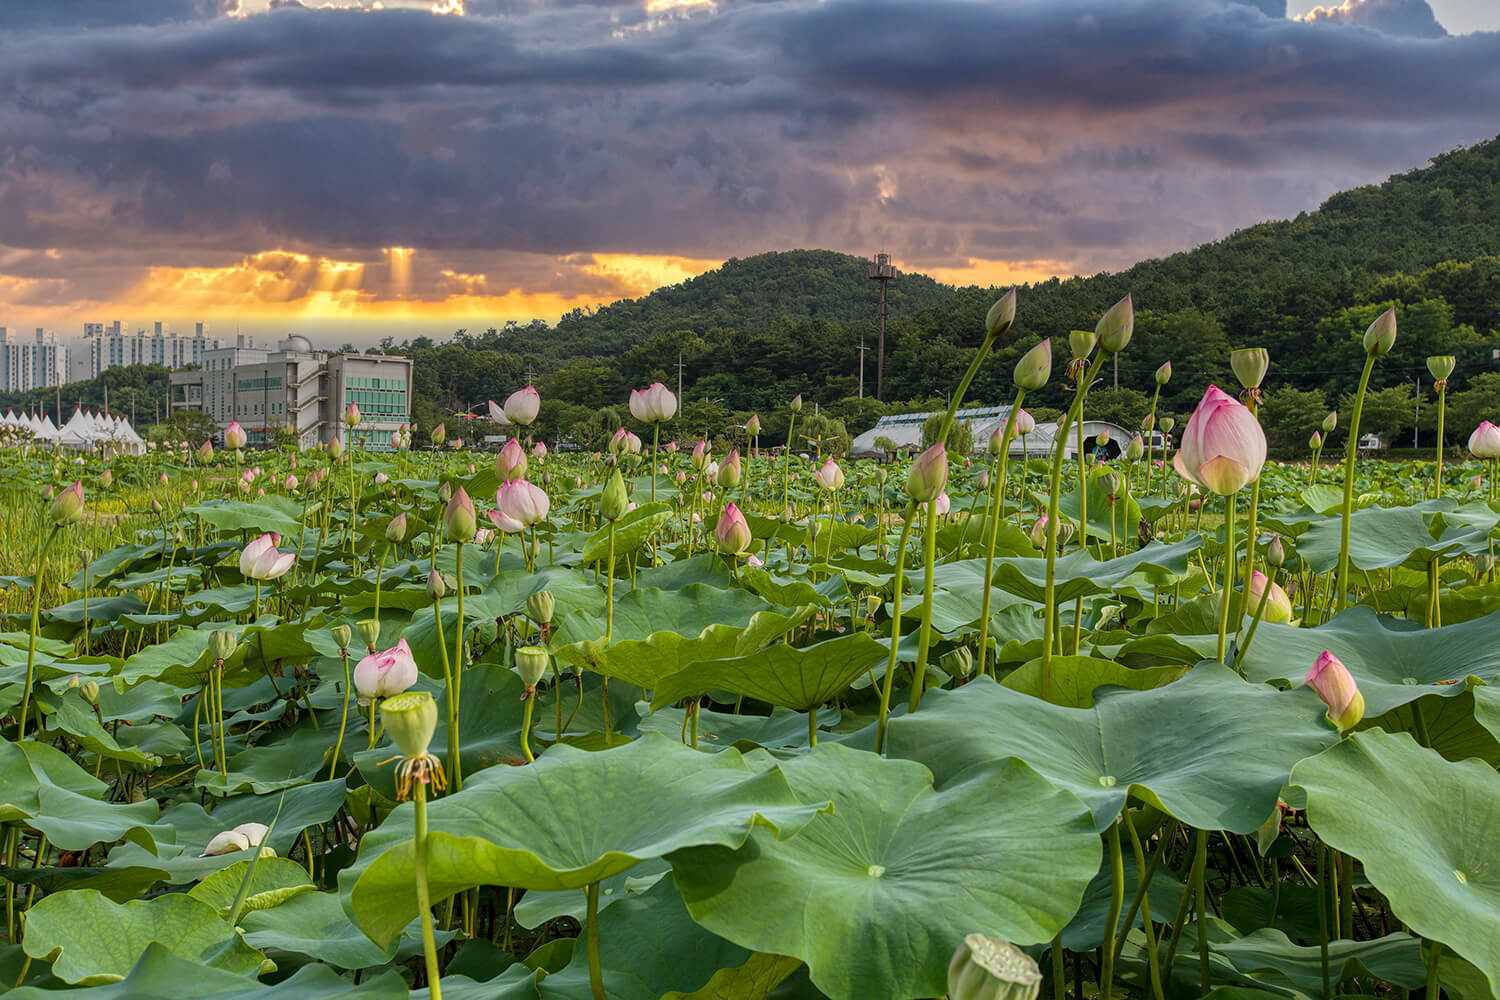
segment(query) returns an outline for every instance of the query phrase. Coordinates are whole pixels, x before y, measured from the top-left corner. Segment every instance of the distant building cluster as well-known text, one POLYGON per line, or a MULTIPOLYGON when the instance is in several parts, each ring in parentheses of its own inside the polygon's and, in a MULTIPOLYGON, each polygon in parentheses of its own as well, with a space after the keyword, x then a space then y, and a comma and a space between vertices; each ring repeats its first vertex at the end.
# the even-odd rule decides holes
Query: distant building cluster
POLYGON ((371 450, 390 450, 396 431, 410 420, 411 362, 409 358, 366 354, 317 352, 306 338, 294 335, 279 342, 275 349, 258 348, 241 336, 234 345, 204 350, 198 370, 172 372, 170 380, 169 410, 194 409, 208 414, 224 429, 231 421, 241 424, 251 444, 266 443, 287 430, 295 434, 301 448, 329 442, 336 435, 371 450), (350 402, 357 405, 363 420, 351 431, 343 425, 343 415, 350 402))
POLYGON ((155 322, 151 330, 140 328, 131 333, 117 320, 111 323, 85 322, 81 341, 62 342, 51 332, 38 326, 32 337, 13 336, 7 328, 0 326, 0 392, 22 392, 92 379, 111 368, 145 364, 158 365, 174 370, 201 364, 206 351, 218 348, 219 341, 208 336, 203 322, 195 323, 192 335, 181 335, 167 330, 162 322, 155 322))

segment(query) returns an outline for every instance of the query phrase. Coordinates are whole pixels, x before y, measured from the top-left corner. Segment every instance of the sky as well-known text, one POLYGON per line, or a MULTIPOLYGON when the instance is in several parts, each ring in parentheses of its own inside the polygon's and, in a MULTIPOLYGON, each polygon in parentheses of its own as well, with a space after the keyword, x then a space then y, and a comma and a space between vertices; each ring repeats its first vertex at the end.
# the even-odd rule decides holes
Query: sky
POLYGON ((1313 209, 1331 193, 1422 165, 1433 154, 1500 134, 1500 2, 1487 0, 1039 0, 347 0, 319 7, 290 0, 3 0, 0 4, 0 326, 78 336, 85 321, 185 328, 203 320, 216 336, 305 334, 322 344, 453 333, 603 304, 704 272, 728 257, 801 247, 892 253, 900 265, 957 284, 1000 284, 1115 269, 1221 237, 1244 226, 1313 209))

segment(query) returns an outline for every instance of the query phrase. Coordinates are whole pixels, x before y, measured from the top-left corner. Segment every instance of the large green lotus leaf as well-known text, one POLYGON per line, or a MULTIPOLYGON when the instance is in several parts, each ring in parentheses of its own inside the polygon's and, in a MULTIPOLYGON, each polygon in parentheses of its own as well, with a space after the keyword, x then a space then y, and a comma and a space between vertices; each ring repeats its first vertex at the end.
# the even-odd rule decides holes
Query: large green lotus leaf
MULTIPOLYGON (((689 558, 678 557, 660 566, 639 568, 636 573, 635 584, 637 588, 656 588, 666 590, 679 590, 696 583, 727 589, 731 580, 728 566, 718 554, 701 552, 689 558)), ((597 585, 592 585, 599 592, 597 585)))
POLYGON ((775 575, 762 568, 746 567, 740 570, 740 578, 745 586, 774 604, 785 607, 793 607, 809 605, 826 608, 838 606, 850 598, 848 585, 843 576, 836 574, 816 583, 800 578, 775 575))
MULTIPOLYGON (((827 803, 802 804, 767 757, 748 760, 735 752, 704 754, 652 733, 611 751, 589 752, 563 745, 552 747, 529 766, 491 768, 474 775, 460 792, 429 804, 429 885, 434 902, 476 885, 495 885, 554 890, 581 887, 625 871, 640 861, 698 844, 741 845, 758 825, 790 837, 827 803)), ((356 863, 339 874, 347 911, 374 941, 385 944, 416 914, 412 806, 406 803, 363 839, 356 863)))
MULTIPOLYGON (((1275 989, 1283 989, 1314 997, 1322 994, 1322 963, 1320 946, 1296 946, 1281 930, 1262 928, 1236 941, 1213 944, 1213 950, 1226 957, 1238 972, 1275 989)), ((1394 933, 1380 938, 1366 941, 1336 940, 1329 942, 1329 968, 1334 983, 1353 976, 1365 977, 1372 976, 1405 989, 1417 988, 1426 981, 1420 939, 1408 934, 1394 933)))
POLYGON ((283 544, 293 544, 301 528, 302 505, 292 499, 267 494, 252 502, 239 500, 209 501, 203 504, 184 508, 183 514, 197 516, 207 523, 228 531, 245 531, 258 533, 273 532, 283 535, 283 544))
MULTIPOLYGON (((643 640, 661 631, 670 630, 684 636, 695 637, 715 625, 745 628, 757 613, 774 609, 761 598, 745 590, 720 588, 704 585, 691 585, 676 591, 647 588, 625 589, 628 585, 617 581, 611 641, 643 640)), ((554 642, 560 645, 599 639, 604 635, 606 623, 601 609, 598 617, 585 613, 569 616, 555 632, 554 642)))
MULTIPOLYGON (((606 676, 619 678, 644 688, 654 688, 666 677, 699 662, 748 655, 789 632, 812 616, 816 608, 810 605, 789 615, 767 610, 754 613, 745 627, 711 624, 698 636, 690 638, 673 631, 659 631, 639 640, 616 640, 607 646, 600 638, 560 647, 556 654, 559 662, 577 665, 606 676)), ((654 590, 641 592, 666 596, 669 592, 654 590)))
MULTIPOLYGON (((961 557, 983 556, 988 542, 988 525, 993 522, 982 512, 976 512, 973 516, 963 518, 958 524, 939 525, 936 541, 939 551, 947 553, 953 552, 960 543, 965 547, 961 557)), ((1007 556, 1033 556, 1036 550, 1027 533, 1019 528, 1007 517, 1000 525, 996 535, 996 554, 1007 556)))
POLYGON ((1473 689, 1472 696, 1474 704, 1474 720, 1500 741, 1500 687, 1482 686, 1473 689))
MULTIPOLYGON (((744 750, 762 747, 773 750, 807 747, 810 739, 807 714, 780 707, 774 708, 770 716, 747 714, 736 715, 700 707, 698 711, 698 749, 714 751, 735 747, 744 750)), ((685 728, 686 712, 683 708, 667 707, 652 712, 641 720, 639 730, 657 732, 679 741, 685 728)), ((835 727, 842 716, 836 709, 819 712, 818 721, 820 725, 835 727)))
POLYGON ((102 800, 107 786, 83 770, 71 758, 51 745, 30 740, 15 745, 0 739, 0 778, 4 778, 0 816, 9 821, 23 820, 28 826, 48 836, 53 844, 65 850, 79 850, 97 843, 126 839, 148 850, 154 846, 155 838, 171 832, 156 824, 157 804, 152 798, 139 803, 115 803, 102 800))
POLYGON ((1496 689, 1472 681, 1469 689, 1451 697, 1430 694, 1392 710, 1384 715, 1372 718, 1367 715, 1359 729, 1377 728, 1389 732, 1406 732, 1447 759, 1455 761, 1477 758, 1493 766, 1500 765, 1500 743, 1486 723, 1478 697, 1496 689), (1419 711, 1421 722, 1419 727, 1417 716, 1419 711))
POLYGON ((134 747, 121 746, 112 734, 102 726, 92 709, 79 694, 65 695, 47 700, 54 712, 51 725, 69 734, 83 749, 103 757, 150 768, 161 764, 161 758, 134 747))
MULTIPOLYGON (((1144 690, 1160 687, 1180 679, 1189 669, 1184 666, 1161 666, 1145 668, 1129 668, 1110 660, 1087 656, 1058 656, 1052 660, 1052 682, 1049 699, 1052 703, 1077 708, 1093 708, 1095 689, 1107 686, 1144 690)), ((1027 662, 1006 676, 1002 682, 1006 688, 1041 698, 1041 662, 1039 658, 1027 662)))
POLYGON ((1326 748, 1337 736, 1324 720, 1325 708, 1309 688, 1280 692, 1261 684, 1247 683, 1219 664, 1201 664, 1175 683, 1145 691, 1117 689, 1098 692, 1091 710, 1057 706, 981 678, 955 691, 930 691, 916 713, 892 719, 888 732, 888 753, 924 762, 944 784, 971 766, 1012 757, 1022 759, 1053 782, 1074 792, 1092 809, 1098 830, 1105 830, 1132 794, 1196 828, 1248 833, 1260 827, 1276 805, 1278 795, 1295 763, 1326 748))
MULTIPOLYGON (((647 891, 627 897, 599 913, 599 943, 605 995, 612 1000, 656 1000, 670 993, 689 993, 707 984, 718 970, 742 967, 751 957, 751 952, 709 932, 693 920, 671 879, 662 879, 647 891)), ((568 966, 539 980, 537 988, 543 1000, 570 1000, 591 995, 587 948, 575 948, 568 966)))
POLYGON ((1429 693, 1453 697, 1463 692, 1466 685, 1455 683, 1474 676, 1488 683, 1500 673, 1500 614, 1437 629, 1425 629, 1416 623, 1377 614, 1369 607, 1355 606, 1316 628, 1303 628, 1262 622, 1243 660, 1246 674, 1251 680, 1300 682, 1324 649, 1341 659, 1354 677, 1365 700, 1366 716, 1378 716, 1429 693))
POLYGON ((313 782, 327 766, 327 755, 332 751, 338 736, 337 727, 303 728, 288 731, 274 742, 268 742, 249 747, 229 758, 227 776, 210 768, 201 769, 195 774, 194 784, 216 795, 265 794, 313 782))
POLYGON ((379 947, 351 922, 343 910, 337 893, 304 892, 273 908, 248 912, 240 919, 247 943, 258 949, 277 949, 306 955, 316 960, 346 969, 361 969, 385 964, 395 957, 397 945, 394 940, 385 948, 379 947))
POLYGON ((1370 730, 1354 734, 1316 757, 1297 764, 1290 781, 1306 791, 1309 824, 1328 846, 1359 859, 1369 882, 1387 898, 1394 914, 1414 933, 1443 943, 1483 971, 1495 991, 1500 992, 1500 901, 1500 845, 1492 834, 1500 820, 1500 775, 1480 761, 1451 762, 1416 743, 1409 735, 1370 730))
POLYGON ((1083 803, 1016 761, 975 769, 938 792, 926 767, 827 743, 781 768, 799 798, 833 800, 834 812, 817 817, 797 836, 780 844, 757 831, 741 849, 723 846, 684 849, 670 855, 676 882, 694 919, 710 931, 752 950, 800 958, 810 966, 812 982, 832 999, 932 997, 944 993, 948 961, 966 934, 978 932, 1026 944, 1048 940, 1069 920, 1100 863, 1101 845, 1083 803))
MULTIPOLYGON (((1140 572, 1153 584, 1168 584, 1187 573, 1189 557, 1204 545, 1201 536, 1194 535, 1171 545, 1154 543, 1125 555, 1101 562, 1082 550, 1075 550, 1057 559, 1055 567, 1056 597, 1059 602, 1070 602, 1077 597, 1109 592, 1128 578, 1140 572)), ((1029 601, 1042 601, 1045 596, 1046 559, 1039 556, 997 558, 994 567, 993 586, 1029 601)), ((983 587, 984 559, 972 559, 940 565, 935 572, 935 586, 956 591, 983 587)))
POLYGON ((74 867, 12 868, 0 867, 0 878, 21 885, 37 885, 43 892, 54 893, 72 889, 94 889, 116 902, 124 902, 139 897, 158 881, 164 879, 167 874, 164 870, 142 867, 115 868, 103 867, 74 867))
POLYGON ((251 977, 261 972, 264 957, 247 945, 210 905, 181 894, 174 893, 117 905, 100 892, 85 889, 45 896, 28 910, 24 946, 31 958, 51 961, 54 975, 66 982, 90 985, 123 980, 153 941, 167 946, 174 955, 201 964, 251 977))
MULTIPOLYGON (((1123 492, 1123 479, 1121 494, 1112 501, 1100 485, 1099 480, 1109 469, 1097 469, 1090 472, 1087 499, 1088 533, 1096 542, 1108 543, 1113 537, 1122 548, 1134 541, 1142 513, 1134 498, 1123 492)), ((1059 500, 1060 513, 1077 526, 1080 512, 1079 493, 1076 482, 1073 487, 1064 491, 1059 500)))
POLYGON ((807 711, 826 703, 849 686, 858 677, 888 657, 888 648, 861 630, 801 648, 780 644, 746 656, 697 663, 661 680, 651 704, 656 708, 718 689, 757 699, 772 705, 807 711))
MULTIPOLYGON (((530 890, 513 907, 513 917, 520 926, 535 930, 549 920, 561 917, 570 917, 581 925, 585 923, 586 901, 584 894, 575 889, 557 891, 530 890)), ((613 904, 649 889, 670 872, 670 864, 663 859, 647 859, 623 874, 613 876, 600 882, 598 906, 601 912, 613 904)))
MULTIPOLYGON (((646 545, 672 516, 671 506, 658 502, 643 504, 622 516, 614 525, 614 556, 616 563, 633 555, 646 545)), ((609 557, 609 527, 605 526, 590 536, 584 546, 580 561, 585 565, 606 561, 609 557)))
POLYGON ((53 990, 27 986, 6 994, 8 1000, 56 1000, 60 997, 74 997, 78 1000, 181 1000, 188 995, 194 1000, 351 1000, 406 1000, 408 993, 405 983, 395 971, 354 984, 324 966, 308 966, 274 985, 263 984, 235 972, 191 961, 176 955, 166 943, 152 943, 123 980, 100 986, 53 990))
POLYGON ((34 816, 41 810, 39 797, 41 784, 33 772, 25 751, 18 745, 0 738, 0 822, 10 822, 34 816))
MULTIPOLYGON (((1461 506, 1446 498, 1403 507, 1370 506, 1354 512, 1350 519, 1350 565, 1363 570, 1385 569, 1400 566, 1423 569, 1437 557, 1451 558, 1489 549, 1489 535, 1500 522, 1500 517, 1481 501, 1461 506)), ((1297 542, 1297 553, 1316 571, 1325 572, 1337 566, 1341 543, 1341 515, 1313 519, 1297 542)))
POLYGON ((242 860, 231 866, 206 877, 190 890, 188 896, 213 906, 226 920, 249 872, 250 882, 242 906, 246 912, 273 908, 298 895, 316 890, 302 866, 286 858, 268 857, 256 860, 252 872, 250 860, 242 860))

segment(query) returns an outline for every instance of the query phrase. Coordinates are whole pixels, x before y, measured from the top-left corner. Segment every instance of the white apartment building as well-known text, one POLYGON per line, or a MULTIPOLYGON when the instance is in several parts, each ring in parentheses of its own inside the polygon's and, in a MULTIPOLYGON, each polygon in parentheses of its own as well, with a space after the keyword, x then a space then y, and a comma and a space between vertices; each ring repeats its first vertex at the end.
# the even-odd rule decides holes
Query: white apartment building
POLYGON ((235 346, 205 350, 200 370, 171 373, 170 409, 197 408, 211 415, 223 429, 232 421, 240 422, 251 444, 265 443, 281 430, 293 428, 303 449, 330 441, 336 434, 371 450, 389 450, 394 433, 410 419, 411 360, 403 357, 357 354, 334 354, 314 350, 307 338, 291 335, 273 349, 258 348, 241 336, 235 346), (350 401, 357 404, 364 419, 351 435, 343 424, 342 416, 350 401))
POLYGON ((219 347, 219 340, 208 337, 203 323, 197 322, 192 336, 180 335, 167 331, 162 321, 155 322, 152 331, 141 329, 133 333, 125 333, 119 320, 107 325, 101 323, 87 322, 83 324, 83 343, 70 375, 75 380, 96 377, 109 368, 141 364, 161 365, 170 369, 179 369, 202 363, 206 353, 219 347))
POLYGON ((36 328, 33 340, 11 339, 8 329, 0 326, 0 392, 22 392, 42 387, 59 385, 63 379, 67 355, 66 348, 60 352, 55 339, 41 328, 36 328))

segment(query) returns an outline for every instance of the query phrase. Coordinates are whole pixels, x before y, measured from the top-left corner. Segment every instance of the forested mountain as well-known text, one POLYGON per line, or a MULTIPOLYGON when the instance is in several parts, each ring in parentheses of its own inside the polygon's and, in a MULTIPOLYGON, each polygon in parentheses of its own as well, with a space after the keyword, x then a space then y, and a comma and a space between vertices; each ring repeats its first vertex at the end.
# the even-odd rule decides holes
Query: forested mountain
MULTIPOLYGON (((1337 195, 1293 220, 1260 224, 1195 249, 1139 263, 1126 271, 1022 286, 1015 329, 977 378, 969 399, 986 403, 1009 400, 1012 362, 1040 336, 1063 338, 1072 328, 1091 328, 1099 313, 1129 291, 1139 314, 1135 339, 1114 368, 1096 391, 1095 411, 1132 424, 1145 412, 1156 366, 1171 359, 1176 374, 1163 393, 1162 409, 1185 417, 1208 379, 1229 384, 1228 352, 1236 346, 1265 346, 1272 354, 1267 420, 1274 442, 1296 446, 1356 384, 1361 363, 1356 341, 1366 324, 1388 304, 1396 304, 1401 324, 1397 347, 1376 367, 1366 426, 1410 439, 1418 378, 1431 400, 1424 360, 1430 354, 1457 354, 1459 367, 1450 382, 1457 426, 1500 400, 1500 365, 1492 356, 1500 314, 1500 139, 1439 155, 1427 167, 1337 195)), ((501 398, 532 371, 545 399, 542 431, 549 436, 582 427, 581 440, 595 440, 629 417, 623 404, 629 389, 658 379, 676 388, 680 356, 685 397, 677 435, 713 434, 759 410, 769 439, 784 433, 784 402, 799 392, 859 432, 885 412, 931 405, 955 384, 981 334, 983 314, 1001 289, 949 287, 908 272, 890 285, 885 403, 857 399, 860 341, 870 342, 876 295, 863 258, 823 251, 794 251, 737 259, 687 282, 559 321, 458 336, 453 344, 412 343, 425 422, 487 398, 501 398)), ((1064 403, 1060 339, 1058 377, 1032 401, 1043 410, 1064 403)), ((874 390, 874 352, 864 367, 867 396, 874 390)))

